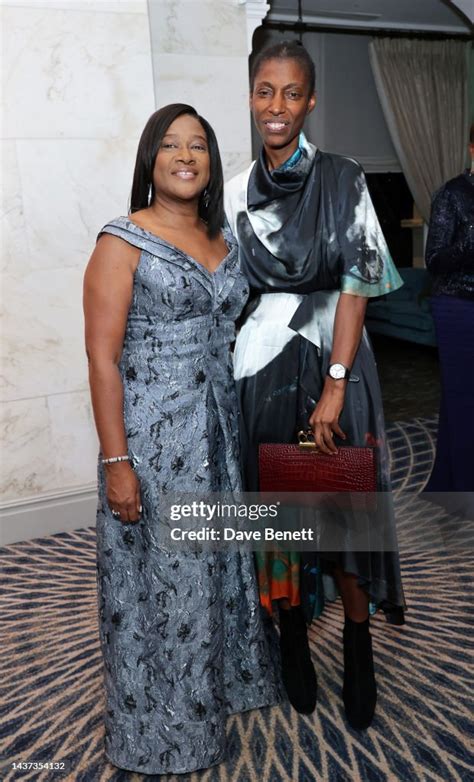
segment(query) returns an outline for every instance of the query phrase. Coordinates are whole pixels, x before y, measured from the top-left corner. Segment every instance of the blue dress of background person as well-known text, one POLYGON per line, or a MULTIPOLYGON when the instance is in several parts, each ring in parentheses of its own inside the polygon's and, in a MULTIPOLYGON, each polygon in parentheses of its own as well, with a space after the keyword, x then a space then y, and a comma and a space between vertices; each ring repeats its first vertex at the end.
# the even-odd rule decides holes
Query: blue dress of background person
MULTIPOLYGON (((474 224, 474 123, 470 130, 470 142, 471 168, 445 183, 434 195, 426 251, 426 265, 434 280, 434 295, 431 302, 438 343, 442 387, 436 456, 433 470, 426 491, 437 492, 474 492, 474 224)), ((474 510, 472 500, 468 503, 470 510, 474 510)))

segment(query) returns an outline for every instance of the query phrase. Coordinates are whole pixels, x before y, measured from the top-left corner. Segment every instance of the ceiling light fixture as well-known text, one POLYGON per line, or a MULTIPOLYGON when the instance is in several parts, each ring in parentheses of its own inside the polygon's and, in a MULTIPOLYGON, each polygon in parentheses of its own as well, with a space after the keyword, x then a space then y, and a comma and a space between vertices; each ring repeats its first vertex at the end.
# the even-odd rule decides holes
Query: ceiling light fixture
POLYGON ((302 0, 298 0, 298 14, 299 36, 299 40, 302 45, 303 31, 303 19, 302 0))

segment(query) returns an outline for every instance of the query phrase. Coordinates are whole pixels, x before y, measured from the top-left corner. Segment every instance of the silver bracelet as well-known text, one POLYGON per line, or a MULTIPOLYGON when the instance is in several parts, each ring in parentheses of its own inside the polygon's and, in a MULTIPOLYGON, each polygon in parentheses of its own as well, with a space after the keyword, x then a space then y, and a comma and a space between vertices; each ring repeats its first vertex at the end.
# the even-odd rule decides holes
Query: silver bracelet
POLYGON ((127 455, 122 455, 124 456, 120 456, 103 459, 101 460, 102 464, 112 464, 114 463, 130 461, 130 457, 127 455))

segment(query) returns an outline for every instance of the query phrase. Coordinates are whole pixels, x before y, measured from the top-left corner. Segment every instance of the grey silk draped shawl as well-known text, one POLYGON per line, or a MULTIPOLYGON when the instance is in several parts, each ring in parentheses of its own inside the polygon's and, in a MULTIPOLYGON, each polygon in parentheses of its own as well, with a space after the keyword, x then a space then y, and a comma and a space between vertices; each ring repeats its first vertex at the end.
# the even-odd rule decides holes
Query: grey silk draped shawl
POLYGON ((250 174, 247 189, 247 210, 238 212, 237 223, 241 264, 254 292, 279 292, 309 293, 317 290, 340 290, 369 297, 382 295, 399 287, 402 282, 392 262, 369 196, 364 174, 359 164, 348 158, 321 152, 303 138, 300 156, 296 164, 269 172, 263 149, 250 174))

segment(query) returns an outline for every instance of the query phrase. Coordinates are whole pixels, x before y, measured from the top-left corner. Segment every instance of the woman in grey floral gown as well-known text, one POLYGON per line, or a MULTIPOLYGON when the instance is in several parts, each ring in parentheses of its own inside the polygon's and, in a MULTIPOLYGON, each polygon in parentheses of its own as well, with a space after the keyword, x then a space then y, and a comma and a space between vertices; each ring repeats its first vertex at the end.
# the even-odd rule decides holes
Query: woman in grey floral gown
POLYGON ((86 339, 93 406, 101 447, 97 533, 100 634, 105 668, 107 757, 117 766, 147 774, 184 773, 216 764, 224 758, 226 714, 273 704, 280 699, 279 684, 262 618, 251 556, 225 552, 184 553, 165 550, 160 543, 159 499, 167 492, 233 491, 240 487, 238 429, 230 346, 235 336, 234 323, 247 299, 248 285, 240 270, 235 240, 224 224, 221 164, 213 130, 191 107, 175 103, 153 114, 144 130, 137 153, 130 216, 116 218, 103 228, 85 276, 86 339))

